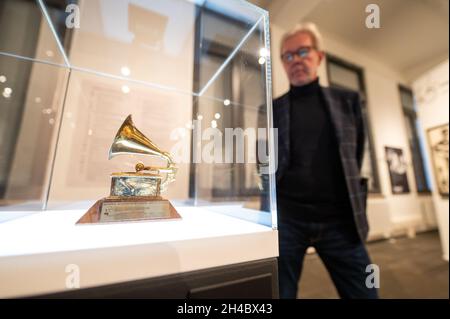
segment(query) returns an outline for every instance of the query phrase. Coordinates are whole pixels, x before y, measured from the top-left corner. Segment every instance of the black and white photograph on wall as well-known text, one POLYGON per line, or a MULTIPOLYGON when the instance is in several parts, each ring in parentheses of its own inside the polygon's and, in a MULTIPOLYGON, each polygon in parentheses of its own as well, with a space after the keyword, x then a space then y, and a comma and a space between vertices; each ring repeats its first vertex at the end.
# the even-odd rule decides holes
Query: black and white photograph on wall
POLYGON ((404 155, 403 150, 399 148, 385 147, 386 158, 388 166, 391 184, 392 192, 394 194, 405 194, 410 192, 408 180, 407 175, 407 164, 404 155))
POLYGON ((435 180, 436 180, 437 189, 440 195, 445 198, 448 198, 449 194, 449 128, 448 124, 435 127, 428 129, 428 139, 430 147, 431 152, 431 156, 435 180))

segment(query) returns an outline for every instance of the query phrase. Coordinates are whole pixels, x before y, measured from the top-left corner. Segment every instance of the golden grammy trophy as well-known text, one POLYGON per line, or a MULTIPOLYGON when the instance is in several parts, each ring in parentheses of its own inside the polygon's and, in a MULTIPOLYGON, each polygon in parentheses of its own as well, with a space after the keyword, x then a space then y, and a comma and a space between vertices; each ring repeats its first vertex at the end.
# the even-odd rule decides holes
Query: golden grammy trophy
POLYGON ((167 162, 167 167, 158 167, 146 166, 142 163, 137 163, 134 172, 111 173, 111 183, 110 196, 97 201, 77 223, 78 224, 136 221, 181 218, 169 201, 161 197, 160 193, 166 190, 169 184, 175 180, 176 168, 170 154, 161 150, 148 138, 135 127, 130 114, 118 130, 109 152, 109 159, 117 155, 132 154, 141 154, 159 158, 167 162))

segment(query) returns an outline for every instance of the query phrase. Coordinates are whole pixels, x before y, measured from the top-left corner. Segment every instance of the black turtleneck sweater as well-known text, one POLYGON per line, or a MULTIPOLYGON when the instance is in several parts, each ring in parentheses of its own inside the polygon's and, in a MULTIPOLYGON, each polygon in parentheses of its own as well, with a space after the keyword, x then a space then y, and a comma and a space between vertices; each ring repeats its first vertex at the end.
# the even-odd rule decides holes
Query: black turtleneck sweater
POLYGON ((352 218, 352 211, 340 157, 338 144, 334 128, 317 80, 304 86, 290 88, 290 166, 277 186, 278 206, 281 214, 295 214, 300 220, 321 222, 334 221, 352 218))

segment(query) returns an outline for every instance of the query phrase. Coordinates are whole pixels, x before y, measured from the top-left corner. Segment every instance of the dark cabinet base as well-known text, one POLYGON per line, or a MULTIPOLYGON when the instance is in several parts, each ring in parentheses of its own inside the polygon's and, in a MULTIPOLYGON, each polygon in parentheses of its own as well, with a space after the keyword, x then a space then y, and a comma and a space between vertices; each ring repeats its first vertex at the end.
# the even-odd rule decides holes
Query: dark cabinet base
POLYGON ((271 299, 278 298, 278 283, 277 258, 262 260, 226 266, 191 272, 115 284, 90 288, 72 290, 40 296, 38 298, 153 298, 167 299, 172 298, 190 299, 203 298, 215 298, 219 299, 226 298, 262 298, 271 299))

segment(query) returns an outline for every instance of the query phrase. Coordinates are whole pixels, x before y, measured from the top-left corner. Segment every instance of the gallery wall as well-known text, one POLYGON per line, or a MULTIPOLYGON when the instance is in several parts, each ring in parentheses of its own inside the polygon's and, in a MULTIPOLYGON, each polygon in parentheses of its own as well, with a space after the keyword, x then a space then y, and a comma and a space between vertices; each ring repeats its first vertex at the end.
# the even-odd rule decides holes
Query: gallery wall
MULTIPOLYGON (((447 60, 418 78, 413 84, 414 91, 418 101, 418 108, 423 130, 422 134, 426 137, 427 163, 429 170, 432 174, 433 197, 443 250, 443 256, 448 262, 449 254, 449 203, 448 196, 440 195, 437 180, 437 174, 431 152, 431 142, 428 135, 430 129, 445 125, 448 131, 449 115, 449 61, 447 60)), ((443 172, 446 176, 448 183, 448 161, 447 163, 447 172, 443 172)), ((447 153, 448 151, 448 142, 447 144, 447 153)))

